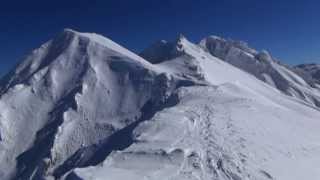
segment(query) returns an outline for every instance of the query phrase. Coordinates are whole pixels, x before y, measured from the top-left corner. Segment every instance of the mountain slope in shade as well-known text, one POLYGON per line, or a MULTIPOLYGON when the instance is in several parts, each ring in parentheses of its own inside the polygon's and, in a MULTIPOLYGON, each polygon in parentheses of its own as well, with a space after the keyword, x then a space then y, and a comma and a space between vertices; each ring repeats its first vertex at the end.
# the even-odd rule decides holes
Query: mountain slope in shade
MULTIPOLYGON (((216 179, 222 180, 261 179, 307 179, 320 177, 315 163, 320 160, 319 131, 320 110, 313 103, 298 96, 288 96, 277 86, 261 81, 257 76, 231 65, 219 56, 215 55, 202 45, 193 44, 182 36, 172 43, 163 41, 157 43, 142 53, 146 60, 106 38, 96 34, 82 33, 67 29, 32 53, 1 81, 0 93, 0 175, 1 179, 132 179, 197 179, 201 180, 216 179)), ((281 69, 282 76, 303 90, 316 98, 316 90, 301 77, 283 67, 274 66, 281 69)), ((249 54, 257 54, 254 58, 262 59, 267 63, 274 62, 266 52, 259 53, 241 43, 234 43, 237 48, 249 54)), ((273 84, 279 84, 278 79, 274 77, 273 84)))

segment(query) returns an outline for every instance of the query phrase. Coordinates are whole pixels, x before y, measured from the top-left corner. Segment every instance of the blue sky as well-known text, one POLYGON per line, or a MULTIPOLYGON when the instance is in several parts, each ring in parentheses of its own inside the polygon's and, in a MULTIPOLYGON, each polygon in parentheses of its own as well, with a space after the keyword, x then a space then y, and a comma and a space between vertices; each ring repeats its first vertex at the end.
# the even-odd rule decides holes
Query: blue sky
POLYGON ((24 1, 12 0, 8 1, 4 0, 0 6, 0 74, 5 73, 17 63, 27 53, 31 50, 38 47, 44 42, 50 39, 65 28, 72 28, 79 31, 88 32, 96 32, 108 37, 131 50, 138 52, 153 42, 160 39, 175 39, 179 33, 183 33, 189 39, 196 42, 209 35, 215 35, 245 41, 258 50, 265 49, 271 52, 273 56, 288 64, 295 64, 311 62, 320 62, 320 25, 319 21, 320 15, 320 1, 314 0, 302 0, 298 1, 290 0, 270 0, 266 1, 258 0, 130 0, 61 0, 49 1, 32 0, 24 1))

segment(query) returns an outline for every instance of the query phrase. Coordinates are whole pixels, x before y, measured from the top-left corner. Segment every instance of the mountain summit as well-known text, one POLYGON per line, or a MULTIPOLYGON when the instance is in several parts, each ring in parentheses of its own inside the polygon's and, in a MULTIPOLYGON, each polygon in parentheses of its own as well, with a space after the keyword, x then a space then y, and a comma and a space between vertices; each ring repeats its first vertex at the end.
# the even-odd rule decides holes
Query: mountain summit
POLYGON ((317 80, 316 73, 306 74, 310 66, 289 67, 278 62, 266 51, 258 52, 244 43, 211 36, 196 44, 181 36, 172 42, 162 40, 152 45, 141 53, 137 55, 105 37, 92 33, 82 33, 66 29, 54 38, 32 52, 14 69, 1 80, 0 95, 0 179, 97 179, 169 180, 173 179, 194 180, 291 179, 318 179, 320 175, 316 164, 320 159, 319 137, 320 117, 320 91, 318 81, 311 81, 309 76, 317 80))

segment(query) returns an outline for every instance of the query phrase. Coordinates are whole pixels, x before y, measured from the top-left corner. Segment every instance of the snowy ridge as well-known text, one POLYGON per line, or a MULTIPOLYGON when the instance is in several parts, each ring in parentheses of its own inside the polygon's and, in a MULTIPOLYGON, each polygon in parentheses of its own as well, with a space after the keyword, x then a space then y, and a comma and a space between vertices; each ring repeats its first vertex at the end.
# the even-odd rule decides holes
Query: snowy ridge
POLYGON ((296 97, 314 105, 319 107, 320 98, 320 94, 319 89, 315 88, 315 84, 307 78, 299 73, 298 73, 291 68, 287 66, 283 65, 277 61, 266 51, 258 52, 250 48, 246 43, 233 41, 211 36, 202 40, 199 45, 214 56, 218 57, 223 60, 253 75, 259 79, 278 89, 288 95, 296 97))
POLYGON ((250 48, 244 42, 228 41, 218 37, 211 37, 198 45, 191 42, 181 35, 175 42, 160 41, 141 53, 142 58, 99 34, 82 33, 67 29, 32 53, 1 81, 0 108, 0 179, 107 179, 177 179, 203 180, 214 179, 224 180, 261 179, 307 179, 320 177, 319 170, 314 164, 320 160, 319 127, 320 112, 317 106, 318 90, 297 73, 278 63, 266 52, 258 52, 250 48), (256 64, 251 68, 259 71, 252 72, 241 67, 249 67, 253 60, 256 64), (234 62, 243 63, 240 68, 234 62), (281 171, 282 167, 286 167, 287 171, 281 171))
MULTIPOLYGON (((303 149, 310 146, 314 147, 313 143, 309 145, 303 137, 296 141, 292 141, 292 134, 285 130, 288 122, 282 122, 286 119, 294 120, 299 124, 307 121, 316 126, 314 123, 318 124, 319 111, 298 100, 284 95, 250 75, 212 56, 196 45, 192 44, 184 38, 180 43, 182 55, 173 59, 165 60, 157 64, 161 69, 165 69, 174 74, 203 80, 219 87, 192 87, 180 89, 171 97, 177 101, 177 105, 156 113, 153 119, 142 124, 134 131, 135 143, 123 151, 114 152, 107 158, 102 166, 76 170, 74 174, 85 179, 102 179, 108 175, 112 179, 125 179, 129 178, 138 179, 185 179, 293 179, 319 176, 317 168, 310 168, 309 164, 317 161, 309 161, 311 156, 307 157, 303 149), (295 175, 290 171, 284 173, 279 171, 279 167, 287 166, 296 161, 302 163, 295 175), (292 145, 296 150, 291 151, 295 155, 279 155, 279 151, 287 151, 292 145), (283 142, 288 142, 283 147, 283 142), (312 116, 303 117, 307 114, 312 116), (309 170, 309 175, 305 174, 309 170)), ((317 139, 317 130, 311 127, 294 129, 303 132, 313 129, 310 135, 310 143, 317 139)), ((291 128, 298 128, 295 124, 291 128)), ((319 153, 319 149, 317 148, 315 153, 319 153)), ((297 168, 290 165, 290 169, 297 168)))
POLYGON ((182 35, 180 35, 174 42, 170 42, 163 40, 157 42, 153 44, 140 53, 140 56, 144 57, 146 59, 150 62, 154 64, 157 64, 167 60, 169 60, 180 56, 183 55, 183 49, 182 51, 183 46, 183 42, 187 39, 182 35))
POLYGON ((318 64, 300 64, 302 65, 295 66, 294 69, 295 70, 299 73, 304 77, 315 84, 317 84, 317 87, 319 87, 320 81, 320 65, 318 64))

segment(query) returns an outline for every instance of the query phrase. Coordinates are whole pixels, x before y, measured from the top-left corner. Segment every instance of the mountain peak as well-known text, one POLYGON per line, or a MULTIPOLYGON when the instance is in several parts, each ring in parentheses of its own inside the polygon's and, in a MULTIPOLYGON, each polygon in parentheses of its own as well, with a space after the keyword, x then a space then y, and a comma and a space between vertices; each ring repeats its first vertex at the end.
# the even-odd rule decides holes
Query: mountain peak
POLYGON ((177 41, 186 40, 187 39, 181 32, 178 36, 177 41))
POLYGON ((64 28, 63 31, 65 33, 79 33, 79 32, 74 30, 70 28, 64 28))
POLYGON ((65 28, 57 37, 59 42, 64 41, 60 38, 67 38, 67 39, 76 37, 80 39, 97 43, 106 47, 111 47, 115 46, 116 43, 111 40, 108 38, 99 34, 87 32, 80 32, 69 28, 65 28))
POLYGON ((294 67, 294 69, 300 70, 301 71, 305 73, 303 74, 305 74, 312 78, 313 80, 314 81, 319 84, 320 82, 320 64, 312 63, 308 64, 301 64, 294 67))
POLYGON ((7 85, 0 88, 0 92, 3 92, 7 90, 11 87, 19 83, 23 83, 32 76, 42 70, 54 64, 80 64, 80 59, 87 59, 83 63, 88 60, 88 58, 96 59, 98 58, 94 56, 99 56, 99 54, 94 54, 99 50, 107 52, 102 52, 104 53, 112 54, 116 56, 125 56, 133 61, 139 62, 139 63, 147 66, 151 65, 149 63, 137 55, 118 44, 107 38, 101 35, 93 33, 86 33, 78 32, 74 30, 66 28, 62 32, 58 33, 55 37, 31 52, 31 53, 27 55, 25 60, 20 63, 17 67, 8 74, 1 80, 0 84, 5 84, 7 85), (53 63, 58 61, 60 63, 53 63))
POLYGON ((263 50, 257 54, 256 57, 258 60, 265 62, 272 62, 273 61, 271 56, 268 51, 264 50, 263 50))
POLYGON ((152 63, 155 64, 160 63, 167 60, 172 59, 179 56, 183 53, 183 48, 188 41, 186 37, 182 34, 178 34, 180 35, 173 41, 171 41, 161 40, 154 43, 152 45, 148 47, 140 53, 140 56, 152 63))
POLYGON ((85 34, 87 33, 82 33, 75 30, 68 28, 66 28, 62 30, 53 40, 57 39, 57 41, 61 41, 60 42, 67 38, 67 39, 72 38, 76 36, 80 36, 85 34))
POLYGON ((227 41, 225 39, 219 36, 213 35, 211 35, 208 37, 204 39, 209 39, 207 38, 214 40, 223 41, 227 41))
POLYGON ((226 51, 231 48, 237 48, 246 52, 250 54, 256 54, 257 52, 257 51, 249 47, 247 43, 243 41, 234 40, 230 39, 225 39, 218 36, 212 35, 201 40, 199 44, 202 47, 209 50, 209 51, 215 49, 220 49, 224 51, 226 51))
MULTIPOLYGON (((134 53, 130 51, 124 47, 116 43, 110 39, 106 37, 96 33, 80 32, 76 31, 72 29, 67 28, 65 29, 64 29, 61 35, 63 37, 68 39, 76 37, 77 38, 83 42, 91 43, 99 45, 116 52, 118 52, 122 54, 125 54, 131 58, 139 61, 144 64, 148 63, 145 61, 140 57, 134 53)), ((58 42, 61 42, 61 39, 59 39, 58 42)))

